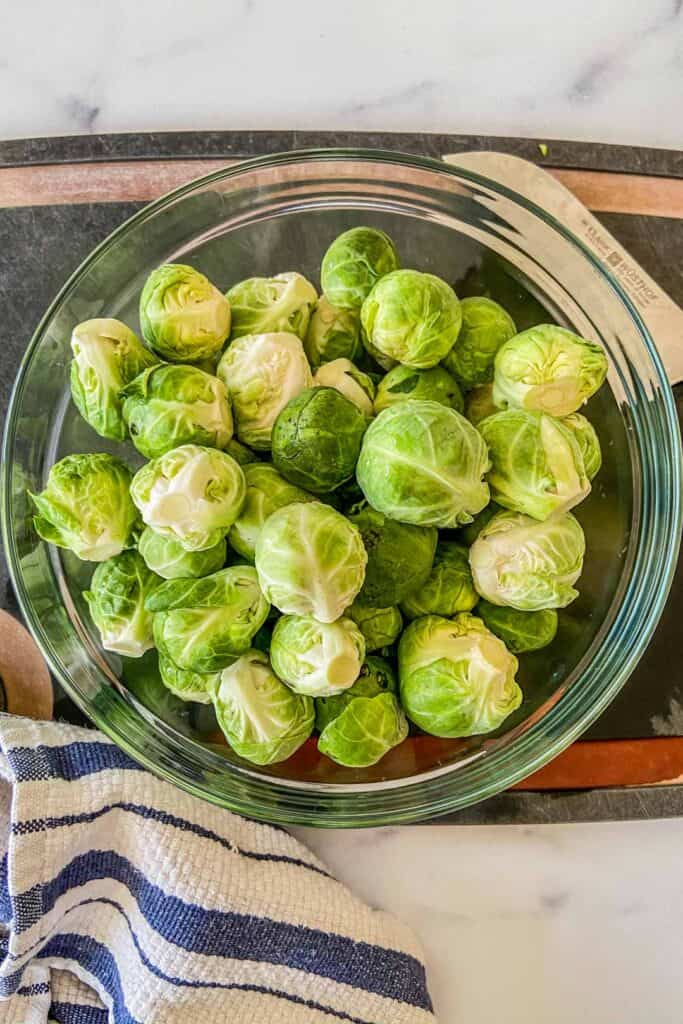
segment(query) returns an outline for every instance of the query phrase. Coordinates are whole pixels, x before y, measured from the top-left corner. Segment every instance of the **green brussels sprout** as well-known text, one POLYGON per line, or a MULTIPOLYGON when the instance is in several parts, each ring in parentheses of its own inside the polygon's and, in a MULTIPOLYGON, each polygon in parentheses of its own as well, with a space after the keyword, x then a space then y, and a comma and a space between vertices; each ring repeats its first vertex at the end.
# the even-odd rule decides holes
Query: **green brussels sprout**
POLYGON ((370 506, 392 518, 407 523, 445 528, 467 523, 489 503, 489 489, 483 478, 490 466, 486 445, 478 431, 460 414, 436 402, 410 400, 383 410, 369 426, 364 436, 357 468, 357 480, 370 506))
POLYGON ((443 360, 452 347, 459 333, 461 322, 460 303, 453 289, 444 281, 433 275, 412 270, 397 270, 381 278, 363 303, 361 314, 363 335, 381 354, 413 368, 432 368, 443 360))
POLYGON ((384 692, 372 697, 358 697, 351 701, 343 711, 324 727, 318 741, 318 750, 338 764, 349 767, 368 767, 377 763, 388 751, 402 742, 408 736, 408 722, 393 693, 384 692))
POLYGON ((607 374, 608 364, 602 347, 556 325, 544 324, 527 330, 507 341, 498 351, 495 361, 493 400, 501 408, 521 408, 545 412, 558 417, 565 417, 578 410, 601 386, 607 374))
POLYGON ((571 430, 578 444, 582 454, 585 471, 589 481, 593 480, 601 468, 602 462, 601 448, 598 436, 594 428, 588 419, 580 413, 573 413, 562 420, 563 425, 571 430))
POLYGON ((275 333, 243 336, 229 346, 218 365, 217 374, 226 386, 232 405, 236 431, 240 441, 256 449, 267 450, 271 445, 271 433, 277 416, 290 400, 312 385, 311 371, 300 340, 292 333, 275 333))
POLYGON ((359 531, 342 515, 331 507, 318 502, 290 504, 273 513, 265 522, 256 543, 255 563, 261 589, 268 600, 283 613, 312 616, 320 622, 334 622, 355 599, 363 583, 367 556, 359 531))
POLYGON ((135 544, 138 525, 138 515, 129 492, 133 477, 130 468, 117 458, 105 453, 68 455, 51 467, 45 489, 39 494, 28 493, 38 512, 33 521, 40 538, 61 547, 70 549, 80 558, 88 561, 103 562, 135 544))
POLYGON ((554 609, 543 609, 536 611, 520 611, 514 608, 498 606, 481 599, 477 608, 477 614, 484 622, 488 629, 501 639, 512 654, 519 654, 539 650, 549 645, 555 638, 558 626, 558 612, 554 609))
POLYGON ((230 530, 228 537, 229 542, 235 551, 250 562, 254 561, 256 542, 266 519, 276 510, 294 502, 304 502, 314 500, 312 496, 285 480, 272 465, 264 463, 255 463, 244 467, 244 473, 247 487, 245 500, 240 513, 230 530))
POLYGON ((358 407, 333 388, 316 387, 306 389, 289 401, 277 418, 272 433, 272 456, 274 465, 287 480, 316 494, 328 493, 353 476, 367 422, 358 407))
POLYGON ((286 760, 302 745, 312 732, 314 721, 314 707, 312 698, 295 693, 279 680, 270 667, 267 657, 261 651, 251 650, 222 672, 220 684, 214 692, 213 699, 217 721, 230 746, 238 756, 259 765, 265 765, 286 760))
POLYGON ((127 430, 122 414, 122 406, 119 391, 146 368, 156 364, 156 359, 142 344, 133 331, 120 321, 113 319, 92 319, 79 324, 73 330, 71 341, 73 356, 70 371, 71 394, 79 413, 100 436, 116 441, 124 441, 127 437, 127 430))
POLYGON ((165 687, 181 700, 204 704, 208 704, 212 702, 214 692, 220 684, 221 678, 220 671, 212 673, 201 673, 180 668, 167 656, 159 655, 159 672, 165 687))
POLYGON ((250 566, 233 566, 199 579, 173 579, 160 584, 147 598, 145 607, 154 614, 153 628, 156 645, 161 655, 171 660, 180 668, 201 673, 211 673, 226 667, 249 649, 253 638, 268 617, 269 605, 259 587, 255 570, 250 566))
POLYGON ((393 405, 408 400, 429 400, 437 402, 462 413, 464 406, 463 398, 457 383, 448 371, 441 366, 420 370, 398 364, 384 376, 378 386, 374 404, 374 410, 376 414, 393 405))
POLYGON ((480 533, 484 528, 496 514, 502 511, 502 508, 494 502, 490 502, 482 511, 475 516, 472 522, 461 528, 458 533, 458 536, 463 545, 470 548, 480 533))
POLYGON ((239 514, 245 499, 246 485, 244 474, 240 466, 226 453, 213 449, 190 444, 185 444, 145 464, 134 476, 130 490, 131 496, 145 523, 162 536, 177 540, 187 551, 201 551, 215 546, 227 533, 239 514))
POLYGON ((483 734, 496 729, 522 702, 522 691, 514 678, 519 664, 502 641, 486 628, 480 619, 468 613, 461 613, 452 620, 432 615, 415 619, 403 633, 399 646, 399 683, 402 704, 409 719, 420 728, 431 735, 448 738, 464 737, 483 734))
POLYGON ((226 562, 227 546, 226 538, 222 538, 212 547, 199 551, 187 551, 176 538, 160 535, 149 527, 144 527, 138 543, 138 549, 148 568, 163 579, 189 578, 198 578, 212 574, 222 568, 226 562))
POLYGON ((326 297, 322 295, 313 311, 304 341, 304 347, 308 360, 314 369, 328 362, 343 358, 355 361, 362 355, 363 351, 360 329, 360 310, 340 309, 333 306, 326 297))
POLYGON ((477 603, 479 596, 474 588, 469 562, 468 549, 452 541, 440 541, 437 546, 432 569, 428 577, 422 586, 408 594, 401 602, 401 610, 410 620, 424 615, 434 614, 449 617, 461 612, 471 611, 477 603))
POLYGON ((145 598, 161 583, 160 578, 150 571, 137 551, 131 550, 120 553, 99 564, 94 571, 89 589, 83 593, 93 621, 99 632, 103 648, 121 655, 137 658, 153 647, 152 616, 144 607, 145 598))
POLYGON ((369 656, 364 661, 357 679, 352 686, 340 693, 326 697, 315 698, 316 728, 320 732, 335 718, 355 699, 359 697, 373 697, 383 692, 396 693, 398 688, 394 670, 386 659, 378 657, 369 656))
POLYGON ((317 292, 311 283, 299 273, 289 272, 269 277, 253 277, 235 284, 226 294, 232 313, 232 340, 245 336, 278 333, 291 333, 302 339, 306 336, 312 311, 317 301, 317 292))
POLYGON ((517 333, 515 323, 502 306, 488 298, 482 296, 461 299, 462 325, 456 342, 442 363, 446 368, 466 390, 491 382, 494 376, 494 361, 499 348, 517 333))
POLYGON ((590 483, 586 474, 580 447, 572 431, 555 418, 542 413, 513 409, 494 414, 479 425, 480 432, 488 447, 492 465, 487 478, 493 500, 500 506, 542 520, 553 514, 567 511, 582 501, 590 491, 590 483))
POLYGON ((437 543, 437 530, 432 527, 415 526, 393 520, 372 508, 367 507, 348 518, 360 532, 368 558, 363 586, 358 597, 358 602, 381 608, 399 604, 408 594, 420 587, 427 579, 431 570, 437 543))
POLYGON ((321 268, 321 287, 325 296, 330 303, 342 310, 358 310, 378 280, 399 266, 397 254, 392 241, 385 233, 377 229, 363 226, 353 228, 341 234, 330 244, 323 257, 321 268))
POLYGON ((224 449, 232 437, 233 423, 225 385, 218 379, 193 366, 161 364, 146 369, 122 390, 124 420, 136 449, 147 458, 155 458, 183 444, 191 443, 224 449))
POLYGON ((404 624, 398 607, 394 606, 383 608, 373 607, 356 601, 348 609, 346 614, 357 624, 364 637, 366 645, 366 651, 370 652, 389 647, 397 640, 404 624))
POLYGON ((365 642, 361 632, 351 619, 342 617, 331 623, 320 623, 311 616, 283 615, 276 623, 273 631, 270 649, 270 658, 273 669, 280 679, 296 692, 315 697, 329 696, 339 693, 353 685, 359 675, 365 653, 365 642))
POLYGON ((512 607, 522 611, 534 611, 551 608, 563 608, 579 596, 573 585, 581 574, 585 549, 585 538, 579 522, 570 514, 558 515, 541 522, 518 513, 505 511, 495 515, 481 532, 470 550, 470 563, 475 587, 480 595, 493 604, 512 607))
POLYGON ((313 387, 330 387, 335 389, 346 398, 355 404, 367 418, 371 418, 373 414, 373 402, 375 395, 375 384, 370 376, 357 368, 349 359, 340 358, 326 363, 318 369, 313 378, 313 387))
POLYGON ((224 449, 239 465, 243 467, 250 464, 254 464, 260 461, 258 456, 250 448, 233 438, 228 443, 224 449))
POLYGON ((147 279, 140 297, 140 321, 143 337, 148 346, 161 357, 171 362, 194 363, 215 356, 222 348, 229 335, 231 323, 230 303, 205 276, 190 266, 178 264, 166 264, 153 271, 147 279))
POLYGON ((478 427, 483 420, 501 410, 493 403, 493 384, 485 384, 475 388, 467 394, 465 402, 465 416, 474 426, 478 427))

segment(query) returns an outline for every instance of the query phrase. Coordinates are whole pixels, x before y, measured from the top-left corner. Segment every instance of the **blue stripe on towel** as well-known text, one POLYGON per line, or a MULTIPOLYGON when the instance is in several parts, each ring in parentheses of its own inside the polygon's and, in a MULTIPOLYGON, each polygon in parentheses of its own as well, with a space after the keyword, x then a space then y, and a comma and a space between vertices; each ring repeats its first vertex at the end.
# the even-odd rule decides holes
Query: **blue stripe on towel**
POLYGON ((116 1024, 143 1024, 133 1017, 127 1009, 117 963, 111 952, 103 945, 90 937, 74 933, 64 933, 52 937, 36 956, 40 958, 61 958, 78 962, 83 969, 99 982, 100 986, 110 996, 116 1024))
POLYGON ((75 781, 87 775, 98 773, 109 769, 142 771, 141 767, 117 747, 109 743, 94 741, 86 741, 59 746, 13 747, 6 753, 17 782, 39 781, 57 778, 67 781, 75 781))
POLYGON ((428 1010, 432 1008, 427 994, 424 967, 410 955, 315 929, 246 914, 204 909, 167 894, 153 884, 128 860, 113 851, 91 851, 74 859, 54 878, 15 897, 16 931, 26 931, 53 907, 61 895, 92 880, 112 878, 125 885, 136 900, 140 911, 150 926, 171 943, 191 953, 278 964, 305 971, 428 1010))
POLYGON ((31 997, 37 995, 50 993, 50 985, 46 982, 42 982, 20 987, 17 991, 17 995, 25 997, 31 997))
POLYGON ((92 812, 84 812, 78 815, 68 815, 60 817, 25 820, 13 824, 12 832, 17 835, 29 835, 39 831, 92 822, 114 810, 119 809, 162 824, 171 826, 215 842, 232 853, 237 853, 252 860, 276 863, 286 863, 311 870, 327 878, 331 878, 328 872, 314 864, 284 854, 262 853, 255 851, 245 850, 226 840, 213 831, 175 815, 148 806, 126 802, 116 802, 92 812))
POLYGON ((141 961, 151 974, 173 986, 194 989, 218 989, 224 991, 238 991, 249 992, 283 1000, 312 1009, 351 1024, 373 1024, 368 1021, 295 994, 263 985, 233 982, 222 982, 202 980, 189 980, 169 975, 151 961, 142 948, 125 911, 116 901, 103 897, 83 900, 74 906, 71 910, 90 905, 108 905, 118 912, 125 921, 141 961))
POLYGON ((6 852, 0 861, 0 923, 8 927, 12 918, 12 904, 9 889, 9 868, 8 855, 6 852))
POLYGON ((50 1009, 50 1018, 55 1020, 59 1024, 108 1024, 109 1016, 108 1011, 102 1008, 78 1004, 59 1002, 52 1002, 50 1009))

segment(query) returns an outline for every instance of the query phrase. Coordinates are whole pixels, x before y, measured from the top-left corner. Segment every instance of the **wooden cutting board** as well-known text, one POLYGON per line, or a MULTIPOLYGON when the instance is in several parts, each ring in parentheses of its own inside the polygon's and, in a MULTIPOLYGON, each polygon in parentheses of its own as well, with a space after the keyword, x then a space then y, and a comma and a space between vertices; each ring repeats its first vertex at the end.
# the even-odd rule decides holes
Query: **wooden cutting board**
MULTIPOLYGON (((145 203, 186 182, 242 158, 296 148, 328 146, 364 146, 437 156, 479 149, 511 153, 539 163, 577 196, 679 305, 683 305, 683 153, 592 144, 442 135, 355 133, 220 132, 216 133, 170 133, 24 140, 0 143, 0 299, 7 314, 0 322, 0 406, 4 416, 12 380, 36 322, 66 277, 101 239, 145 203)), ((622 802, 627 816, 683 812, 683 717, 680 624, 683 619, 683 573, 679 565, 673 592, 652 644, 627 686, 586 737, 516 788, 522 792, 491 800, 469 820, 566 820, 572 817, 622 817, 606 788, 638 787, 622 802), (574 813, 547 793, 585 789, 593 791, 574 813)), ((2 605, 16 614, 16 606, 2 564, 2 605)), ((683 411, 683 387, 676 387, 679 416, 683 411)), ((62 697, 57 709, 69 715, 68 703, 62 697)))

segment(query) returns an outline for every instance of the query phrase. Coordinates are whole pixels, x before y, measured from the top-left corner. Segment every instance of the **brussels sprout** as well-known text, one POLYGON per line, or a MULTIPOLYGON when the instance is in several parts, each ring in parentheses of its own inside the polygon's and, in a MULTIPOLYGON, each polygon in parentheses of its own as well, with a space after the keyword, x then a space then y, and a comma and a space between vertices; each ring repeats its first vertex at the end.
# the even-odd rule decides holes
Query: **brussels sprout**
POLYGON ((250 448, 233 438, 229 441, 224 450, 241 466, 258 463, 260 461, 258 456, 250 448))
POLYGON ((479 735, 496 729, 522 702, 522 693, 515 679, 518 663, 501 640, 488 630, 480 619, 467 613, 461 613, 451 620, 431 615, 415 619, 404 632, 399 645, 399 681, 402 704, 409 719, 429 734, 449 738, 479 735))
POLYGON ((502 511, 501 507, 494 502, 490 502, 482 511, 475 516, 471 523, 461 528, 458 533, 458 536, 463 545, 469 549, 484 528, 496 514, 502 511))
POLYGON ((365 642, 361 632, 351 619, 342 617, 332 623, 322 624, 310 616, 284 615, 275 623, 270 648, 270 658, 273 669, 280 679, 296 692, 315 697, 320 697, 333 695, 351 687, 358 677, 365 654, 365 642))
POLYGON ((517 333, 515 323, 502 306, 490 299, 482 296, 461 299, 462 325, 456 343, 444 359, 444 366, 466 390, 492 381, 494 374, 494 361, 499 348, 517 333))
POLYGON ((500 348, 495 359, 493 401, 501 408, 522 408, 545 412, 558 417, 564 417, 578 410, 601 386, 607 374, 607 359, 601 346, 586 340, 561 327, 547 324, 531 328, 513 337, 500 348))
POLYGON ((361 320, 364 336, 381 354, 413 368, 427 368, 435 366, 447 355, 457 338, 461 323, 460 303, 453 289, 445 282, 436 276, 412 270, 397 270, 381 278, 364 302, 361 311, 361 320))
POLYGON ((192 701, 196 703, 207 704, 211 703, 215 691, 220 684, 221 678, 221 672, 207 673, 201 673, 179 668, 174 662, 163 655, 159 656, 159 669, 162 681, 168 690, 183 701, 192 701))
POLYGON ((351 478, 355 469, 367 420, 356 405, 333 388, 319 387, 304 390, 295 398, 289 401, 276 420, 272 434, 272 453, 273 463, 282 475, 291 482, 316 494, 325 494, 351 478))
POLYGON ((328 362, 343 358, 354 361, 362 355, 363 349, 360 331, 360 310, 340 309, 334 307, 324 295, 319 300, 312 314, 304 342, 304 348, 311 366, 316 368, 328 362))
POLYGON ((468 612, 477 604, 478 594, 474 588, 467 549, 452 541, 440 541, 436 548, 436 552, 431 572, 422 586, 408 594, 401 602, 401 610, 408 618, 413 619, 423 615, 433 614, 449 617, 461 612, 468 612))
POLYGON ((52 466, 48 476, 47 486, 40 494, 28 493, 39 514, 33 519, 36 530, 41 539, 72 551, 80 558, 88 561, 103 562, 135 544, 138 516, 129 492, 132 478, 131 469, 117 458, 106 453, 70 454, 52 466))
POLYGON ((194 363, 214 356, 221 350, 230 332, 231 314, 229 302, 205 276, 190 266, 178 264, 166 264, 153 271, 147 279, 140 297, 140 322, 144 340, 151 349, 163 358, 173 362, 194 363))
POLYGON ((289 272, 269 277, 253 277, 235 284, 227 293, 232 313, 232 340, 245 336, 285 332, 296 335, 302 340, 306 335, 312 310, 317 302, 317 292, 311 283, 299 273, 289 272))
POLYGON ((230 344, 218 366, 217 375, 225 384, 232 403, 236 432, 243 443, 259 450, 269 449, 271 445, 271 432, 277 416, 287 403, 304 389, 312 385, 311 371, 300 340, 291 333, 280 332, 245 336, 230 344))
POLYGON ((226 562, 227 543, 224 537, 212 547, 199 551, 187 551, 178 540, 157 533, 149 527, 144 527, 138 543, 138 550, 150 570, 164 579, 189 578, 198 578, 212 574, 222 568, 226 562))
POLYGON ((71 394, 79 413, 99 435, 120 442, 127 438, 127 430, 122 415, 120 390, 146 368, 156 363, 156 359, 142 344, 132 330, 120 321, 113 319, 92 319, 79 324, 74 329, 71 340, 73 356, 70 372, 71 394))
POLYGON ((477 605, 477 614, 489 629, 504 642, 509 651, 515 654, 539 650, 549 645, 556 636, 558 625, 558 612, 554 609, 544 609, 536 611, 520 611, 514 608, 497 606, 483 600, 477 605))
POLYGON ((334 306, 344 310, 357 310, 380 278, 399 267, 399 261, 392 241, 383 231, 368 227, 355 227, 338 236, 329 246, 323 258, 321 268, 321 285, 325 296, 334 306))
POLYGON ((192 443, 224 449, 232 437, 233 423, 225 385, 218 379, 193 366, 177 365, 160 365, 148 368, 122 390, 124 419, 135 447, 145 458, 155 458, 183 444, 192 443))
POLYGON ((250 566, 233 566, 201 579, 175 579, 160 584, 147 598, 145 607, 154 614, 153 628, 156 645, 161 655, 171 660, 180 668, 201 673, 211 673, 226 667, 250 648, 253 638, 268 616, 269 606, 259 587, 255 570, 250 566))
POLYGON ((378 762, 388 751, 402 742, 408 736, 408 722, 393 693, 384 692, 372 697, 358 697, 350 702, 344 710, 324 727, 318 741, 318 750, 340 765, 351 767, 368 767, 378 762))
POLYGON ((351 361, 345 358, 340 358, 326 363, 318 369, 313 379, 313 386, 318 387, 330 387, 335 389, 350 401, 354 403, 367 418, 371 418, 373 414, 373 400, 375 396, 375 384, 370 376, 357 368, 351 361))
POLYGON ((465 414, 467 419, 474 425, 478 427, 483 420, 501 410, 493 402, 493 384, 485 384, 475 388, 467 394, 465 404, 465 414))
POLYGON ((144 607, 145 598, 161 583, 160 578, 150 571, 137 551, 125 551, 96 566, 89 588, 83 595, 88 605, 91 616, 100 634, 102 646, 107 650, 129 657, 139 657, 154 646, 152 630, 152 616, 144 607))
POLYGON ((410 400, 384 410, 369 426, 364 437, 357 467, 357 480, 367 500, 375 509, 402 522, 446 528, 469 522, 489 501, 489 489, 483 478, 490 465, 486 446, 478 431, 460 414, 436 402, 410 400))
POLYGON ((487 478, 493 500, 503 507, 542 520, 553 514, 567 511, 582 501, 590 491, 590 483, 586 474, 580 447, 572 431, 555 418, 541 413, 512 409, 495 414, 483 421, 478 428, 488 447, 492 465, 487 478))
POLYGON ((271 669, 267 657, 259 651, 251 650, 221 673, 221 680, 213 696, 217 721, 228 742, 237 755, 256 764, 263 765, 286 760, 302 745, 312 732, 314 720, 314 707, 312 698, 295 693, 279 680, 271 669))
POLYGON ((228 455, 218 450, 188 444, 179 447, 144 465, 134 476, 130 493, 146 524, 162 536, 177 540, 188 551, 201 551, 215 546, 225 536, 241 511, 246 491, 245 477, 241 467, 228 455))
POLYGON ((594 428, 588 419, 580 413, 573 413, 562 420, 563 425, 571 430, 580 448, 587 477, 591 482, 599 471, 602 464, 602 457, 600 444, 598 436, 594 428))
POLYGON ((228 540, 235 551, 250 562, 254 561, 256 542, 265 521, 274 511, 294 502, 304 502, 313 500, 312 496, 285 480, 271 464, 255 463, 244 468, 247 490, 243 507, 228 535, 228 540))
POLYGON ((407 595, 421 586, 427 579, 431 570, 437 543, 437 530, 432 527, 423 527, 406 524, 388 518, 372 508, 367 507, 348 518, 360 532, 368 557, 364 583, 358 597, 358 602, 381 608, 399 604, 407 595))
POLYGON ((577 520, 570 514, 559 515, 540 522, 515 512, 503 512, 496 514, 481 532, 470 550, 470 564, 476 589, 481 596, 493 604, 512 607, 524 612, 565 607, 579 595, 573 585, 581 574, 585 549, 584 534, 577 520))
POLYGON ((364 661, 357 679, 352 686, 341 693, 327 697, 319 697, 315 699, 316 727, 320 732, 335 718, 355 699, 359 697, 373 697, 383 692, 396 693, 398 688, 394 672, 390 664, 384 658, 369 656, 364 661))
POLYGON ((342 515, 330 507, 319 502, 289 504, 273 513, 266 521, 256 543, 255 563, 261 589, 268 600, 283 613, 312 616, 321 622, 334 622, 354 600, 363 583, 367 556, 359 531, 342 515))
POLYGON ((464 406, 463 398, 457 383, 448 371, 441 366, 420 370, 406 366, 398 365, 383 377, 378 386, 374 404, 374 412, 378 413, 394 404, 408 400, 432 400, 462 413, 464 406))
POLYGON ((347 609, 347 614, 358 626, 365 639, 366 651, 370 652, 389 647, 396 641, 402 630, 403 622, 399 608, 394 606, 383 608, 372 607, 356 601, 347 609))

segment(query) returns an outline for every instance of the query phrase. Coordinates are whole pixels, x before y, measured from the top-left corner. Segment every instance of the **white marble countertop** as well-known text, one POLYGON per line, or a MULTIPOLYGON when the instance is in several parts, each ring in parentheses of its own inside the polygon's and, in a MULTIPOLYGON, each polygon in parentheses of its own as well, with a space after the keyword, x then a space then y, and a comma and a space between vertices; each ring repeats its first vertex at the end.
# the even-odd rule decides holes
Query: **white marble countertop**
MULTIPOLYGON (((157 129, 338 129, 417 130, 579 139, 682 148, 683 13, 681 0, 575 0, 570 4, 499 0, 350 0, 336 4, 299 0, 279 5, 262 0, 196 0, 190 5, 167 0, 111 0, 106 4, 41 0, 5 5, 0 43, 0 137, 157 129)), ((405 918, 421 936, 427 953, 433 994, 442 1024, 504 1022, 508 1024, 632 1024, 677 1022, 682 1018, 683 892, 679 883, 683 821, 623 824, 525 827, 423 827, 346 832, 298 831, 357 893, 405 918)))
POLYGON ((36 0, 4 5, 0 49, 0 137, 66 133, 175 129, 373 129, 435 131, 578 139, 671 147, 683 146, 681 107, 683 20, 680 0, 577 0, 563 4, 529 0, 351 0, 335 4, 319 0, 293 0, 278 4, 262 0, 193 0, 191 5, 168 0, 110 0, 106 3, 36 0))

